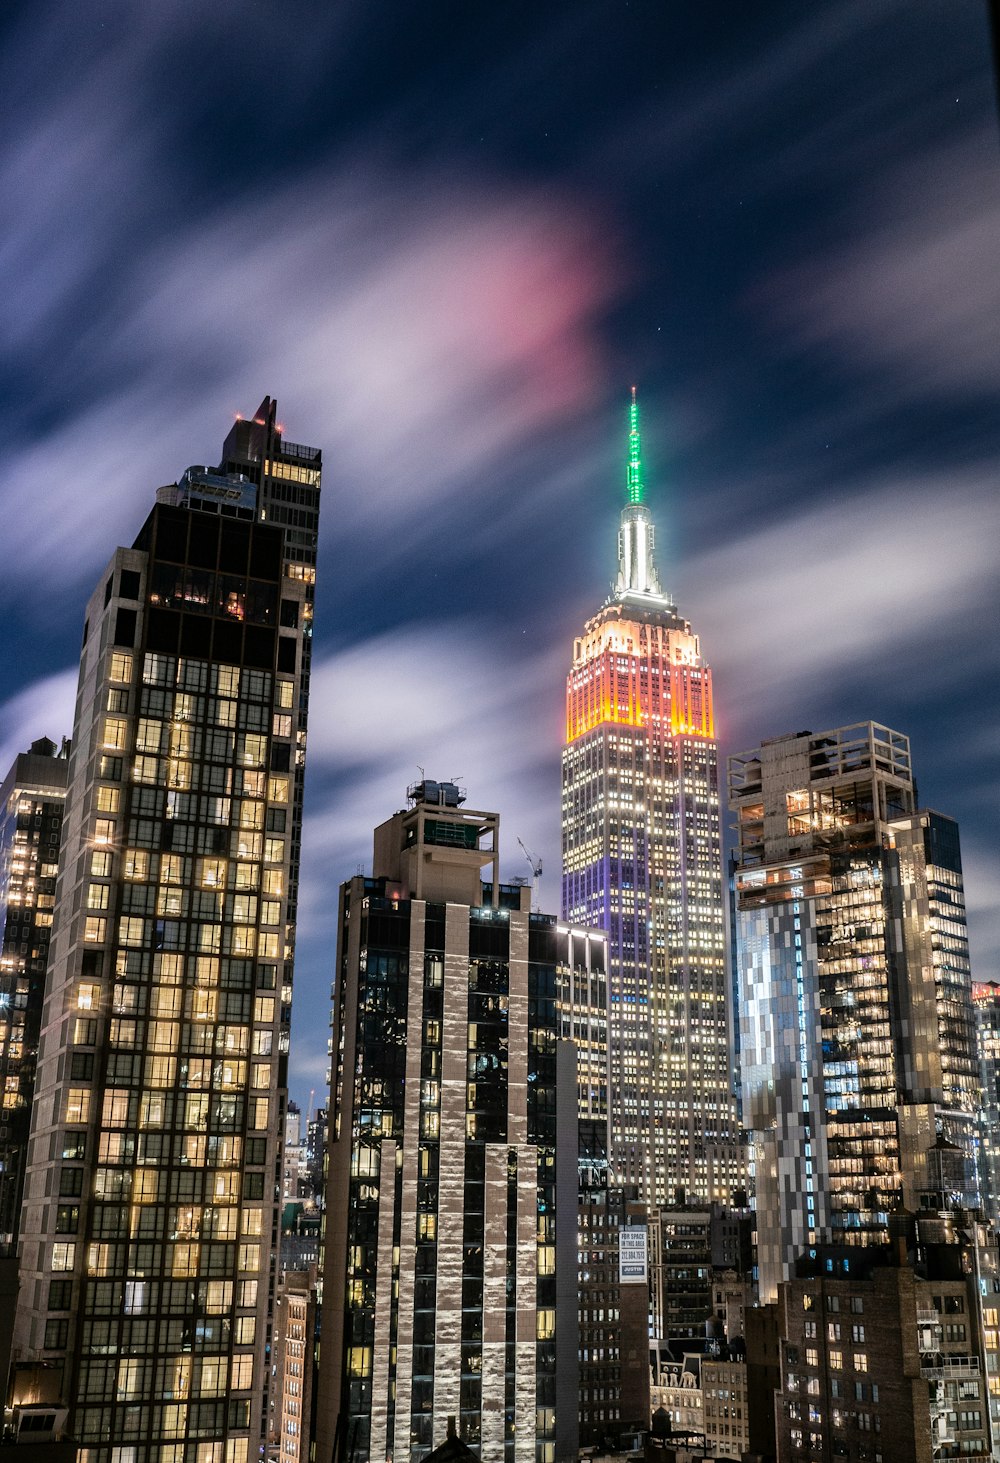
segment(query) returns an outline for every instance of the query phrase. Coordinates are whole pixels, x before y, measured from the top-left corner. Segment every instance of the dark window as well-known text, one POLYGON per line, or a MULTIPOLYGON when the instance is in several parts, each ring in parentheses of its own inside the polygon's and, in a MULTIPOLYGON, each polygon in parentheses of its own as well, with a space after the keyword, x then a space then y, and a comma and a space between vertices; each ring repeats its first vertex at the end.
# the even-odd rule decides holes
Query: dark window
POLYGON ((247 625, 244 635, 244 664, 251 667, 271 669, 274 663, 275 643, 275 630, 247 625))
POLYGON ((259 580, 251 579, 248 584, 247 603, 247 619, 252 623, 271 625, 275 624, 278 595, 276 586, 259 580))
POLYGON ((177 650, 180 623, 179 616, 166 610, 151 608, 147 614, 146 648, 153 652, 175 654, 177 650))
POLYGON ((105 589, 104 604, 106 607, 112 598, 113 588, 113 575, 108 578, 105 589))
POLYGON ((68 1346, 68 1320, 50 1319, 46 1323, 44 1337, 44 1349, 63 1350, 68 1346))
POLYGON ((72 1282, 68 1280, 52 1280, 49 1287, 48 1310, 67 1310, 71 1308, 72 1302, 72 1282))
POLYGON ((157 526, 155 556, 157 560, 165 559, 180 563, 186 559, 188 519, 192 516, 185 510, 160 505, 157 518, 157 526))
POLYGON ((196 519, 192 518, 189 554, 189 562, 199 567, 212 570, 217 566, 219 526, 218 520, 205 514, 199 514, 196 519))
POLYGON ((275 581, 279 579, 281 574, 281 556, 283 536, 279 531, 266 528, 257 527, 254 532, 251 545, 250 560, 250 572, 252 576, 275 581))
POLYGON ((299 605, 297 601, 282 598, 280 605, 280 625, 287 628, 297 628, 298 624, 299 605))
POLYGON ((83 1168, 63 1168, 60 1175, 59 1193, 61 1197, 78 1197, 82 1195, 83 1187, 83 1168))
POLYGON ((264 1173, 249 1173, 244 1175, 244 1183, 243 1188, 245 1200, 258 1200, 263 1198, 264 1173))
POLYGON ((239 664, 242 659, 242 629, 240 624, 218 620, 214 622, 213 645, 213 658, 218 662, 226 664, 239 664))
POLYGON ((135 643, 137 620, 137 611, 119 608, 116 615, 114 639, 114 645, 133 647, 135 643))
POLYGON ((130 570, 121 570, 119 577, 119 593, 122 598, 138 600, 140 596, 141 575, 138 571, 130 570))
POLYGON ((250 532, 249 526, 238 523, 227 522, 222 524, 219 564, 220 569, 225 572, 241 575, 246 574, 249 548, 250 532))
POLYGON ((186 613, 182 620, 180 646, 182 654, 191 658, 207 660, 210 656, 211 638, 211 625, 210 621, 186 613))
POLYGON ((94 1058, 93 1053, 74 1052, 71 1058, 71 1077, 74 1080, 89 1081, 93 1078, 94 1058))
POLYGON ((280 672, 294 673, 296 662, 296 641, 289 637, 279 637, 278 646, 278 660, 277 667, 280 672))
POLYGON ((290 771, 291 746, 287 743, 274 742, 271 747, 271 756, 270 763, 272 771, 281 772, 290 771))
MULTIPOLYGON (((277 832, 282 833, 286 831, 286 813, 284 809, 280 808, 269 808, 266 817, 266 827, 268 832, 277 832)), ((272 752, 277 749, 273 747, 272 752)))

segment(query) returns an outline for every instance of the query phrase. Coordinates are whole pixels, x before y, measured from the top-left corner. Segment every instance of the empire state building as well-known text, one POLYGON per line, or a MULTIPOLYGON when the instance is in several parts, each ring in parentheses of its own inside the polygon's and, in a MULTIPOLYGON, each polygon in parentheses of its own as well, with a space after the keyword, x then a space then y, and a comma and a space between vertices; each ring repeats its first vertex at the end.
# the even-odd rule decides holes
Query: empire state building
POLYGON ((609 598, 575 641, 566 694, 566 743, 562 763, 562 910, 565 920, 604 929, 609 937, 611 1166, 617 1182, 636 1186, 646 1204, 729 1201, 743 1179, 731 1069, 721 861, 718 777, 711 671, 702 656, 698 639, 660 584, 655 559, 655 529, 645 496, 636 388, 631 391, 625 500, 620 519, 617 578, 609 598))

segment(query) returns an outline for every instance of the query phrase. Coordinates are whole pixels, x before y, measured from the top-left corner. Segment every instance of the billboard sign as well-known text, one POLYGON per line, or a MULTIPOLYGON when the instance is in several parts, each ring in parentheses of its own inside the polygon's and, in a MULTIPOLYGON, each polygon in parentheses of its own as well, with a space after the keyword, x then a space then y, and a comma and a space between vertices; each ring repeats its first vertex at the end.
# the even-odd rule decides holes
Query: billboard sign
POLYGON ((619 1231, 619 1284, 647 1284, 647 1229, 645 1225, 632 1225, 623 1227, 619 1231))

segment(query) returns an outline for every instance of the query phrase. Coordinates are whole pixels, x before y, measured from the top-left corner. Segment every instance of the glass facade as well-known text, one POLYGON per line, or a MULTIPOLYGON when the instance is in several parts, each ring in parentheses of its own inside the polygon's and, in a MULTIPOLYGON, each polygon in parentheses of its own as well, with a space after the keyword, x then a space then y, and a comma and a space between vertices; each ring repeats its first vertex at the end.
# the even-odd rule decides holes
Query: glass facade
POLYGON ((44 982, 53 917, 67 770, 65 751, 57 757, 55 744, 43 739, 17 758, 0 788, 0 1255, 13 1252, 17 1240, 43 1000, 44 982))
POLYGON ((802 1252, 818 1244, 887 1245, 892 1211, 920 1207, 930 1190, 943 1202, 975 1203, 979 1090, 957 827, 939 814, 916 812, 907 738, 869 722, 821 734, 803 733, 775 740, 730 760, 730 797, 740 840, 734 877, 744 1117, 752 1132, 761 1296, 771 1298, 802 1252), (956 1149, 942 1199, 941 1163, 932 1153, 941 1138, 956 1149))
POLYGON ((33 1228, 22 1257, 31 1299, 18 1316, 24 1395, 42 1376, 70 1409, 69 1428, 90 1463, 238 1463, 256 1454, 263 1429, 278 1223, 277 1202, 290 1015, 300 807, 295 793, 304 757, 303 638, 305 582, 291 572, 282 529, 263 521, 256 486, 245 476, 191 469, 175 488, 163 490, 132 550, 118 550, 88 608, 69 780, 67 825, 56 905, 56 927, 25 1214, 33 1228))

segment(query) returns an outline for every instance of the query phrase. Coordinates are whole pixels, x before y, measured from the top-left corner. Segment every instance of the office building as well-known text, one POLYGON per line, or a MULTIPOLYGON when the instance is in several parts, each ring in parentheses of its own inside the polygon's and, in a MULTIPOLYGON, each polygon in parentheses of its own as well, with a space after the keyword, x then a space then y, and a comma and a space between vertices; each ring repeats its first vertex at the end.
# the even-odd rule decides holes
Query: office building
POLYGON ((691 626, 661 587, 655 562, 653 521, 645 499, 637 404, 632 390, 626 492, 618 540, 618 574, 611 595, 574 642, 572 667, 567 680, 567 723, 562 778, 563 915, 568 921, 605 930, 609 938, 611 1161, 616 1180, 649 1206, 675 1202, 729 1202, 745 1181, 733 1096, 721 864, 717 760, 711 674, 691 626))
POLYGON ((602 1447, 612 1451, 629 1451, 648 1429, 650 1417, 650 1371, 648 1363, 649 1316, 646 1208, 619 1188, 612 1186, 580 1188, 578 1217, 579 1291, 579 1446, 586 1448, 602 1447))
POLYGON ((419 1459, 446 1442, 450 1428, 482 1457, 516 1463, 549 1463, 576 1457, 577 1395, 576 1207, 578 1180, 578 1106, 604 1102, 600 1031, 583 1033, 579 1065, 576 1042, 560 1038, 561 1020, 573 997, 601 999, 605 939, 561 927, 553 916, 529 912, 530 889, 499 882, 499 815, 468 809, 457 786, 427 779, 410 789, 407 806, 375 830, 373 877, 356 876, 343 886, 334 1001, 325 1267, 316 1457, 366 1463, 419 1459))
POLYGON ((133 546, 114 551, 87 606, 23 1212, 21 1292, 15 1338, 15 1397, 62 1401, 85 1463, 240 1463, 258 1455, 266 1423, 266 1357, 272 1313, 294 941, 315 523, 291 533, 272 504, 291 483, 318 494, 319 452, 286 443, 268 400, 254 419, 231 430, 219 469, 191 468, 158 496, 133 546))
POLYGON ((937 812, 917 811, 908 739, 875 723, 861 723, 816 735, 806 732, 772 740, 729 760, 729 794, 740 834, 733 891, 740 987, 744 1120, 752 1134, 761 1300, 773 1299, 802 1251, 823 1242, 863 1246, 888 1243, 888 1218, 900 1205, 914 1210, 945 1150, 949 1201, 975 1207, 979 1084, 957 826, 937 812))

